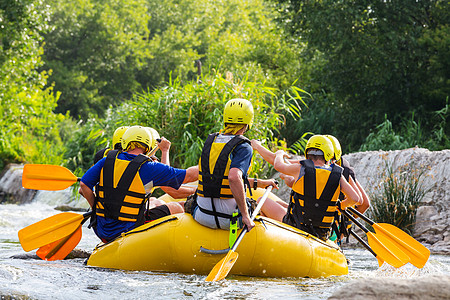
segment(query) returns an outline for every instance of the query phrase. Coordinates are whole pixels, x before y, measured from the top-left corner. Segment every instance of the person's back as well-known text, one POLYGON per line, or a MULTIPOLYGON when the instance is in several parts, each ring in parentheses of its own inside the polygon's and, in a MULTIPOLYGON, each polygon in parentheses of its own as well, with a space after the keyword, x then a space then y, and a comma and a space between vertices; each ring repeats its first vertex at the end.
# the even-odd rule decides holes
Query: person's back
POLYGON ((322 239, 326 239, 333 221, 340 190, 340 181, 343 169, 338 166, 330 167, 325 165, 331 149, 326 138, 322 136, 313 136, 308 142, 306 147, 305 154, 307 159, 300 162, 300 173, 298 179, 293 183, 291 197, 287 212, 283 219, 283 222, 308 232, 317 236, 322 239))
POLYGON ((142 154, 149 152, 152 144, 151 137, 147 130, 139 126, 132 126, 124 133, 122 141, 124 152, 119 152, 115 150, 109 151, 108 155, 87 171, 81 180, 81 187, 86 198, 93 209, 97 218, 97 223, 94 229, 97 235, 106 242, 113 239, 122 233, 149 221, 174 213, 184 212, 182 208, 178 203, 158 206, 148 211, 145 210, 145 185, 149 183, 160 186, 170 186, 177 189, 186 180, 195 180, 198 175, 197 166, 189 172, 156 162, 149 161, 149 157, 142 154), (96 200, 91 188, 98 184, 98 197, 96 200))
MULTIPOLYGON (((349 197, 343 203, 344 207, 359 201, 359 197, 349 184, 345 180, 342 175, 342 169, 338 166, 331 167, 325 164, 332 158, 333 148, 331 142, 326 137, 319 135, 315 135, 309 139, 305 149, 305 155, 307 159, 294 164, 285 162, 287 155, 284 151, 280 150, 276 152, 273 160, 273 164, 276 170, 286 175, 292 176, 294 179, 289 205, 287 209, 278 203, 267 199, 262 209, 263 213, 267 216, 286 223, 324 239, 328 237, 336 208, 336 203, 341 190, 349 197)), ((254 143, 256 148, 262 148, 258 143, 254 143)), ((263 155, 267 157, 272 161, 272 155, 263 155)), ((265 153, 268 151, 260 151, 265 153)))

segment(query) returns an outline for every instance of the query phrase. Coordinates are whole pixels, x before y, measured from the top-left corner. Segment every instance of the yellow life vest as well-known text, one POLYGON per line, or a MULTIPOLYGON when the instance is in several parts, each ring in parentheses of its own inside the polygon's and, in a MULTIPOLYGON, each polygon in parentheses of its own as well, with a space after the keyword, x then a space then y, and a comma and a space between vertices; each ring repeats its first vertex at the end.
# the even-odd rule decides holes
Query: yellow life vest
POLYGON ((100 181, 98 187, 98 199, 96 207, 96 215, 117 220, 143 223, 146 195, 144 186, 139 175, 139 169, 149 158, 144 155, 138 155, 132 161, 122 160, 117 158, 118 150, 111 150, 108 153, 100 175, 100 181))
POLYGON ((300 225, 311 227, 327 229, 330 228, 333 222, 336 209, 336 203, 338 199, 340 191, 340 180, 342 173, 342 168, 336 165, 332 167, 331 171, 320 168, 316 168, 311 160, 305 160, 300 162, 305 169, 305 174, 295 182, 293 186, 287 214, 285 217, 286 223, 300 228, 300 225))
POLYGON ((230 155, 237 146, 245 142, 250 143, 248 139, 241 135, 236 135, 230 139, 228 136, 219 136, 219 133, 214 133, 209 135, 205 142, 199 162, 199 180, 197 194, 204 197, 228 199, 233 198, 229 183, 228 177, 231 163, 230 155))

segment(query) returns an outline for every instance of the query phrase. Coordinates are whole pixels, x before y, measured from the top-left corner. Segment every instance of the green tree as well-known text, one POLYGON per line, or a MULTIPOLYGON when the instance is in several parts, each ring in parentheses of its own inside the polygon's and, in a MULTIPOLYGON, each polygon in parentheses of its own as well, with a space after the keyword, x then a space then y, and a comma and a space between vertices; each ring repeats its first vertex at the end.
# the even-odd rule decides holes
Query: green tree
POLYGON ((385 113, 395 128, 414 112, 429 132, 434 126, 431 116, 433 112, 444 108, 446 99, 449 94, 449 49, 450 37, 449 32, 450 6, 448 1, 392 1, 370 0, 335 1, 330 0, 318 1, 298 1, 288 0, 280 2, 287 12, 284 21, 288 24, 292 34, 306 43, 307 47, 302 62, 314 64, 306 68, 308 75, 303 77, 310 82, 301 82, 303 86, 309 87, 320 103, 319 107, 331 107, 337 114, 332 126, 347 145, 354 149, 358 148, 371 129, 383 122, 385 113))
MULTIPOLYGON (((255 110, 254 127, 245 135, 251 138, 256 137, 268 143, 276 138, 280 129, 284 126, 285 114, 300 117, 300 108, 304 103, 297 87, 293 86, 284 92, 267 86, 263 83, 250 81, 246 78, 239 79, 235 78, 229 72, 225 75, 218 73, 202 75, 201 82, 193 81, 183 84, 179 79, 171 81, 164 87, 153 91, 135 95, 132 100, 125 103, 118 107, 108 109, 105 120, 90 120, 76 133, 68 144, 68 151, 66 157, 71 169, 91 167, 93 155, 97 150, 108 145, 114 130, 119 126, 132 125, 138 125, 152 127, 172 142, 171 153, 171 164, 178 167, 187 167, 197 164, 204 141, 209 134, 222 129, 223 119, 223 108, 226 102, 233 98, 245 98, 251 100, 255 110), (97 147, 92 149, 93 143, 97 147)), ((253 172, 259 172, 262 165, 261 159, 257 156, 257 161, 253 172)))
POLYGON ((45 69, 53 71, 48 83, 54 83, 56 90, 62 92, 55 111, 64 113, 68 110, 73 117, 86 119, 90 113, 99 114, 103 113, 110 104, 118 104, 131 96, 133 92, 140 91, 140 86, 135 74, 139 69, 144 67, 144 58, 151 55, 146 47, 145 40, 148 34, 147 25, 149 19, 144 0, 78 0, 74 1, 48 1, 53 12, 50 23, 53 29, 45 35, 45 69))
POLYGON ((43 4, 40 0, 24 0, 22 1, 0 1, 0 113, 2 117, 0 121, 0 170, 6 162, 16 161, 51 162, 60 163, 62 159, 62 146, 58 124, 65 118, 60 115, 54 115, 52 111, 56 106, 57 96, 53 95, 52 87, 44 88, 48 76, 46 72, 40 72, 36 69, 42 65, 41 54, 42 56, 42 32, 48 29, 46 20, 49 15, 48 10, 37 8, 43 4))
POLYGON ((277 14, 272 6, 261 0, 243 2, 235 0, 218 2, 203 0, 192 0, 174 1, 168 0, 154 1, 134 0, 130 1, 94 0, 59 1, 51 0, 52 14, 51 21, 52 29, 45 37, 45 69, 54 71, 48 82, 55 82, 55 89, 61 93, 57 111, 62 112, 69 110, 72 116, 86 119, 89 113, 101 114, 111 104, 115 106, 130 98, 133 93, 152 90, 160 87, 173 78, 178 78, 184 83, 197 78, 196 61, 201 60, 204 74, 214 69, 224 72, 229 71, 240 77, 248 76, 252 81, 266 81, 268 85, 283 87, 289 86, 297 77, 298 62, 295 56, 297 50, 295 44, 284 39, 284 32, 273 20, 277 14))

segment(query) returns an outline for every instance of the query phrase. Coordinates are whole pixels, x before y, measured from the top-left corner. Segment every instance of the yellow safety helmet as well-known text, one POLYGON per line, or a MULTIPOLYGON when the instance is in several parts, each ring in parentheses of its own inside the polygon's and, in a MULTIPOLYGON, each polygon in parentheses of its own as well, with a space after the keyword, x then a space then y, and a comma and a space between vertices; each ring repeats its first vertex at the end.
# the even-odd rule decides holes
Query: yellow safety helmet
POLYGON ((331 135, 325 135, 325 137, 326 137, 332 142, 334 150, 334 158, 337 162, 338 161, 340 160, 342 155, 342 151, 341 146, 337 138, 331 135))
POLYGON ((112 138, 112 148, 116 150, 121 150, 122 148, 121 142, 122 138, 122 137, 125 132, 129 127, 130 126, 120 126, 122 127, 118 127, 115 131, 112 138))
POLYGON ((235 98, 237 99, 232 99, 227 102, 224 109, 223 117, 224 123, 241 124, 247 124, 250 130, 253 123, 254 111, 251 102, 245 99, 235 98))
POLYGON ((146 127, 150 132, 151 136, 152 134, 153 141, 151 147, 152 150, 157 144, 157 139, 160 139, 160 135, 159 134, 155 129, 150 127, 146 127))
POLYGON ((137 142, 143 145, 147 148, 145 152, 146 154, 152 147, 153 143, 153 139, 152 135, 149 130, 145 127, 139 126, 130 126, 125 132, 122 137, 122 147, 125 152, 132 142, 137 142))
POLYGON ((334 150, 332 142, 328 138, 323 135, 313 135, 308 141, 306 145, 305 152, 305 157, 307 153, 317 155, 323 155, 325 159, 325 161, 329 161, 334 155, 334 150), (312 148, 317 149, 321 151, 323 153, 311 153, 311 151, 307 151, 312 148))

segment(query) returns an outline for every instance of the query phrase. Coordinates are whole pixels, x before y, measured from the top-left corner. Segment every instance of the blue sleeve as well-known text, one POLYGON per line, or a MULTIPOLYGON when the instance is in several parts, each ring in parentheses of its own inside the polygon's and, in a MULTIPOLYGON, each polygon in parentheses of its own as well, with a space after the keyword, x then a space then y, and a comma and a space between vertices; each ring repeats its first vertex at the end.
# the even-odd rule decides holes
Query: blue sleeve
POLYGON ((243 144, 238 145, 233 151, 231 155, 231 160, 230 169, 232 168, 236 168, 240 169, 243 173, 245 175, 247 174, 251 163, 253 151, 250 144, 246 143, 241 143, 243 144))
POLYGON ((105 157, 100 160, 93 166, 82 176, 81 181, 82 182, 88 186, 92 191, 94 187, 100 180, 100 174, 105 162, 106 158, 105 157))
POLYGON ((184 180, 186 175, 186 170, 174 168, 170 166, 157 162, 148 162, 141 166, 139 173, 142 181, 145 186, 148 182, 153 182, 153 186, 168 186, 177 189, 180 187, 184 180))

